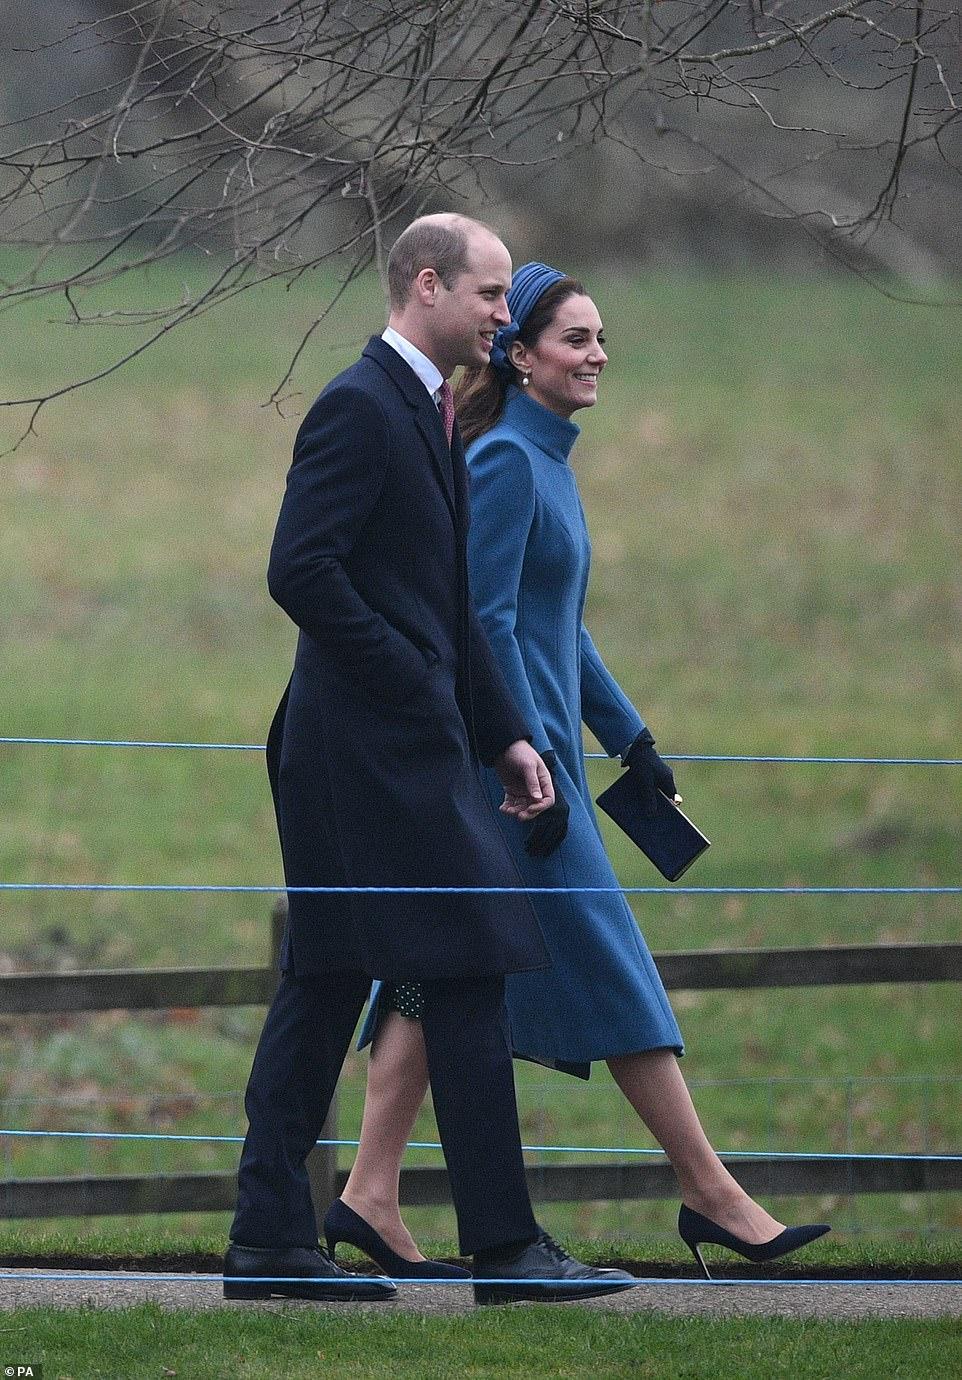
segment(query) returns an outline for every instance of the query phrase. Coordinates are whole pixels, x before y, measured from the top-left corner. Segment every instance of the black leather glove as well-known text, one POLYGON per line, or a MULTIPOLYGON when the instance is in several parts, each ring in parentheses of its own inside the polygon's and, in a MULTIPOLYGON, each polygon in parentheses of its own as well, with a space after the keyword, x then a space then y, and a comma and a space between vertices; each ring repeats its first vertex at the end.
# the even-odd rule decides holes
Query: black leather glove
POLYGON ((549 750, 540 754, 551 776, 555 798, 554 805, 534 819, 525 844, 526 853, 534 857, 546 857, 558 848, 567 834, 570 808, 559 787, 557 777, 557 759, 555 751, 549 750))
POLYGON ((657 791, 659 790, 672 801, 677 793, 674 776, 671 768, 655 750, 655 741, 647 726, 633 741, 621 758, 628 770, 630 781, 636 785, 638 796, 646 813, 653 816, 657 809, 657 791))

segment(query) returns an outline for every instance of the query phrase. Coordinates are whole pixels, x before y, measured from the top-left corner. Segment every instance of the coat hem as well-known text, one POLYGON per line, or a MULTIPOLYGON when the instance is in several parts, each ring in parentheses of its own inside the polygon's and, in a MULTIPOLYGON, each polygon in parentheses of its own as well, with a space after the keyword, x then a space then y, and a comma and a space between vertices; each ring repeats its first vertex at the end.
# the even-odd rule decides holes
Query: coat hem
POLYGON ((591 1065, 596 1062, 602 1062, 610 1058, 623 1057, 628 1055, 646 1053, 661 1049, 671 1050, 680 1059, 685 1053, 684 1045, 669 1043, 655 1043, 650 1045, 634 1046, 621 1050, 609 1050, 603 1053, 565 1058, 553 1056, 524 1053, 516 1049, 512 1049, 513 1057, 586 1080, 590 1078, 591 1065))

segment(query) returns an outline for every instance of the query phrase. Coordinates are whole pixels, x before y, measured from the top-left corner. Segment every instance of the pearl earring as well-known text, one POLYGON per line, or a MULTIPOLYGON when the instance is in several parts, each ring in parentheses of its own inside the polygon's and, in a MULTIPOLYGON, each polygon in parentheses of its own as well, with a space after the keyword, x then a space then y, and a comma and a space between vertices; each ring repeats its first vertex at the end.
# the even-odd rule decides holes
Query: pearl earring
POLYGON ((524 373, 521 382, 523 387, 528 387, 530 382, 530 377, 528 373, 524 373))

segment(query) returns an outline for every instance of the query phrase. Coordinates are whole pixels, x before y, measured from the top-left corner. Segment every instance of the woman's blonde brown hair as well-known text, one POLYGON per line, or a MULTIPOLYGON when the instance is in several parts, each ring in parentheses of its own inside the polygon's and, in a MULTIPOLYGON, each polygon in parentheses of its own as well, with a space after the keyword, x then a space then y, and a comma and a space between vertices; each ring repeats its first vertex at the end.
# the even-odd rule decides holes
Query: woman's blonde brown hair
MULTIPOLYGON (((518 381, 518 371, 513 369, 510 376, 490 363, 479 367, 464 369, 455 390, 454 399, 460 434, 465 447, 495 426, 503 414, 508 386, 518 381)), ((553 321, 558 308, 571 297, 587 295, 585 288, 576 278, 564 277, 548 288, 536 302, 519 331, 517 339, 529 348, 533 348, 544 331, 553 321)))

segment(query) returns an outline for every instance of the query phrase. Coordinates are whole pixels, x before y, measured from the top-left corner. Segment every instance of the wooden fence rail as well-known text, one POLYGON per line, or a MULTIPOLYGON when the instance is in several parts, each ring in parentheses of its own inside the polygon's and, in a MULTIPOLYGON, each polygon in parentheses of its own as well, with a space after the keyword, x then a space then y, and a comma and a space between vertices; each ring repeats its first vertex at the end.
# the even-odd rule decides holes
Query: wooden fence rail
MULTIPOLYGON (((217 1211, 232 1210, 236 1196, 236 1174, 211 1172, 164 1175, 131 1175, 10 1180, 0 1183, 0 1218, 28 1218, 217 1211)), ((726 1161, 735 1178, 752 1194, 799 1196, 809 1194, 920 1193, 962 1190, 962 1162, 923 1156, 909 1160, 848 1160, 838 1157, 815 1160, 792 1157, 773 1161, 754 1157, 726 1161)), ((527 1171, 532 1200, 544 1202, 571 1202, 666 1199, 678 1196, 677 1181, 667 1162, 584 1164, 530 1166, 527 1171)), ((403 1206, 445 1205, 451 1202, 447 1170, 441 1165, 403 1169, 400 1181, 400 1201, 403 1206)), ((328 1188, 317 1194, 321 1214, 346 1183, 347 1171, 337 1169, 328 1188)))
MULTIPOLYGON (((667 989, 714 990, 884 983, 962 982, 962 943, 673 952, 653 956, 667 989)), ((107 970, 59 973, 26 973, 0 976, 0 1015, 79 1012, 115 1009, 146 1010, 150 1009, 267 1004, 273 993, 278 975, 271 967, 255 968, 195 968, 107 970)))
MULTIPOLYGON (((962 944, 927 944, 666 953, 654 957, 668 989, 723 990, 877 983, 962 982, 962 944)), ((0 975, 0 1015, 268 1004, 277 982, 277 959, 284 919, 283 897, 273 916, 270 965, 262 968, 197 968, 0 975)), ((182 1173, 174 1174, 0 1180, 0 1219, 226 1210, 233 1207, 237 1177, 232 1173, 182 1173)), ((750 1192, 777 1195, 933 1192, 962 1190, 962 1162, 924 1155, 910 1159, 851 1159, 841 1155, 816 1159, 747 1157, 728 1160, 732 1173, 750 1192)), ((586 1201, 666 1198, 678 1193, 673 1173, 667 1162, 645 1161, 532 1165, 527 1172, 533 1199, 539 1201, 586 1201)), ((403 1169, 400 1187, 403 1205, 433 1205, 451 1202, 446 1170, 441 1166, 403 1169)), ((321 1212, 343 1186, 346 1172, 337 1169, 335 1147, 317 1147, 309 1159, 313 1192, 321 1212)), ((337 1138, 335 1111, 321 1133, 327 1139, 337 1138)))

